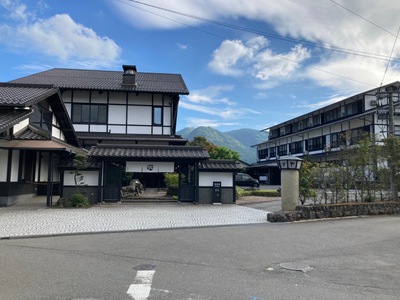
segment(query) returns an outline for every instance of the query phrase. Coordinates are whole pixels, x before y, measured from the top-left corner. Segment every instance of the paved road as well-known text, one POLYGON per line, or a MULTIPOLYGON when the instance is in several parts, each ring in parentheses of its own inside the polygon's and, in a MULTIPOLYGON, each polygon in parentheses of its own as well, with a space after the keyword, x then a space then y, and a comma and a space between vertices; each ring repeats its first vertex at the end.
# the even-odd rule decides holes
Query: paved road
POLYGON ((150 299, 198 300, 209 299, 231 300, 242 299, 254 300, 287 299, 384 299, 400 299, 400 273, 399 268, 400 242, 400 216, 383 216, 294 223, 241 225, 217 227, 157 230, 88 235, 49 237, 32 239, 0 240, 0 299, 7 300, 34 299, 150 299), (301 268, 308 272, 288 270, 281 266, 301 268), (134 295, 147 290, 150 295, 140 298, 134 295), (311 266, 311 270, 307 271, 305 266, 311 266))
POLYGON ((242 224, 267 223, 267 216, 268 212, 247 207, 234 205, 204 205, 182 204, 169 204, 123 205, 119 204, 109 205, 98 205, 85 209, 70 209, 19 207, 0 208, 0 238, 10 238, 34 236, 59 235, 82 233, 111 232, 153 229, 211 226, 242 224))

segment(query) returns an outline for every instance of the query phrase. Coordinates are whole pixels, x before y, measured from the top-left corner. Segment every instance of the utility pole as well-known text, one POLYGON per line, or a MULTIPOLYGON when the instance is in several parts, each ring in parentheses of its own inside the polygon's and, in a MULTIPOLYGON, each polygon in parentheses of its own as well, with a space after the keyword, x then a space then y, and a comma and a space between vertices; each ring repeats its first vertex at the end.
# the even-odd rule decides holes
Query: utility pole
MULTIPOLYGON (((395 87, 390 86, 386 88, 388 95, 388 139, 395 139, 394 111, 393 94, 396 89, 395 87)), ((388 165, 390 172, 391 200, 398 200, 398 191, 397 180, 396 176, 397 172, 396 163, 393 162, 389 162, 388 165)), ((396 148, 393 140, 389 141, 390 147, 389 152, 390 150, 390 155, 394 155, 396 148)))

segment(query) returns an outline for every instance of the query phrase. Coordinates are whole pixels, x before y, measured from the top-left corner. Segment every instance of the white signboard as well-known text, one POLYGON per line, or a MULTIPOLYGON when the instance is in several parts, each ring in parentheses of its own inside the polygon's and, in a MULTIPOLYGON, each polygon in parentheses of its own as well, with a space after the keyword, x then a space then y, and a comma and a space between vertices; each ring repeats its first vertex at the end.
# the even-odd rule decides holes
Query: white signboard
POLYGON ((150 173, 170 173, 174 172, 174 163, 172 162, 135 162, 127 161, 126 164, 126 172, 150 173))

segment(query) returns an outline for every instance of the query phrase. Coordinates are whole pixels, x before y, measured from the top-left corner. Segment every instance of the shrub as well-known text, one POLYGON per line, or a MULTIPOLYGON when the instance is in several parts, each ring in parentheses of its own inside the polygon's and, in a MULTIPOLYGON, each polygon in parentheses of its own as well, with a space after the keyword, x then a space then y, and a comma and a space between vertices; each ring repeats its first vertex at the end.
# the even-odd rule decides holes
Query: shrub
POLYGON ((178 194, 179 176, 177 173, 165 173, 164 176, 164 181, 166 185, 167 189, 167 196, 177 196, 178 194))
POLYGON ((253 189, 251 188, 247 189, 243 189, 237 186, 236 187, 236 193, 237 197, 249 196, 253 196, 272 197, 280 197, 280 195, 279 191, 275 190, 267 190, 253 189))
POLYGON ((76 193, 78 194, 73 194, 71 198, 71 206, 76 207, 87 207, 89 206, 89 202, 87 197, 84 195, 80 193, 76 193))

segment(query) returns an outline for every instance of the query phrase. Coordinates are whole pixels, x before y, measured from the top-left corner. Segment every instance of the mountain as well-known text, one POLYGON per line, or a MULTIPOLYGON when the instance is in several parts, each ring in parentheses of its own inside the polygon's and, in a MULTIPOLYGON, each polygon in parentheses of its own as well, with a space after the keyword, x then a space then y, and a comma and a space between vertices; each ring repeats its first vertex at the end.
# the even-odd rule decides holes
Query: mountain
POLYGON ((257 158, 256 152, 256 148, 250 146, 252 146, 267 140, 267 134, 253 129, 240 129, 227 132, 221 132, 211 127, 206 127, 202 126, 195 128, 185 128, 177 132, 177 134, 190 141, 191 141, 197 136, 201 136, 205 137, 208 141, 218 146, 223 146, 239 153, 241 160, 250 164, 256 162, 257 158))
POLYGON ((260 143, 265 142, 268 138, 268 134, 265 132, 261 132, 257 130, 245 128, 246 129, 242 129, 234 130, 226 132, 228 134, 232 137, 236 139, 243 144, 247 146, 253 146, 260 143))

